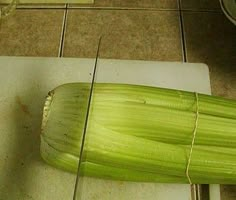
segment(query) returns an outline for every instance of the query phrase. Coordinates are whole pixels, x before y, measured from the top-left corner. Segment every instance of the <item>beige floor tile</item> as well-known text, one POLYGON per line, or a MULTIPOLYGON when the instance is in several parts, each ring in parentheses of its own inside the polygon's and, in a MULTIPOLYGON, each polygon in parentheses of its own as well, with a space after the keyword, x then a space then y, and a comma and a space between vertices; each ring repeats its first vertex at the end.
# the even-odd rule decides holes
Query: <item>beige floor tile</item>
POLYGON ((231 98, 236 99, 236 32, 236 26, 230 23, 225 16, 221 13, 212 13, 183 12, 184 20, 186 40, 187 54, 187 58, 189 62, 202 62, 208 64, 210 68, 210 72, 213 95, 223 96, 231 98))
POLYGON ((71 7, 75 7, 73 6, 80 7, 113 7, 132 8, 149 8, 168 9, 177 9, 178 7, 178 0, 95 0, 95 3, 93 4, 87 4, 83 5, 81 4, 71 4, 71 7))
POLYGON ((99 37, 103 34, 100 56, 104 58, 129 59, 156 60, 177 61, 182 60, 181 41, 180 36, 178 12, 172 11, 133 11, 121 10, 117 11, 101 10, 70 10, 69 13, 65 43, 64 56, 73 57, 95 57, 99 37))
POLYGON ((219 0, 180 0, 182 5, 183 10, 184 9, 197 10, 216 10, 214 9, 219 10, 220 8, 220 4, 219 0))
POLYGON ((19 56, 57 56, 58 54, 60 40, 62 27, 62 22, 64 11, 62 10, 30 10, 17 10, 14 14, 3 20, 1 25, 0 32, 0 55, 19 56))

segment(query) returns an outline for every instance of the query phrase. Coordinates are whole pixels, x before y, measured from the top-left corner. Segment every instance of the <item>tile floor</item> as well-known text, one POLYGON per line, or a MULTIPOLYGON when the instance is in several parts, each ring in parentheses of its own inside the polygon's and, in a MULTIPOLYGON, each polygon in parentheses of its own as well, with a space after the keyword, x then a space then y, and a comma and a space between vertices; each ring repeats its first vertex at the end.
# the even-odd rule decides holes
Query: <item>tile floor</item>
POLYGON ((64 56, 69 57, 94 57, 96 54, 96 48, 100 34, 104 35, 100 57, 109 58, 133 59, 148 60, 167 60, 176 61, 174 60, 182 61, 182 55, 179 22, 179 15, 178 11, 154 11, 132 10, 106 10, 83 10, 73 9, 68 11, 68 20, 65 41, 64 56))
MULTIPOLYGON (((218 0, 102 0, 96 0, 95 5, 68 5, 69 10, 64 9, 65 5, 55 7, 55 9, 37 9, 37 6, 32 9, 22 6, 17 9, 15 13, 2 21, 0 29, 0 56, 6 55, 11 56, 44 56, 85 57, 95 57, 95 47, 101 34, 104 34, 101 50, 101 57, 106 58, 176 61, 199 62, 206 63, 209 67, 213 94, 230 98, 236 99, 236 27, 227 20, 220 9, 218 0)), ((236 186, 221 186, 222 200, 232 200, 236 199, 236 186)))
POLYGON ((220 10, 220 7, 219 0, 180 0, 182 5, 182 9, 185 10, 199 10, 197 11, 203 10, 207 11, 214 10, 220 10))
POLYGON ((142 8, 161 9, 177 9, 178 7, 178 0, 95 0, 95 3, 92 5, 87 4, 83 5, 73 4, 69 6, 74 7, 103 7, 108 8, 106 7, 119 8, 142 8))

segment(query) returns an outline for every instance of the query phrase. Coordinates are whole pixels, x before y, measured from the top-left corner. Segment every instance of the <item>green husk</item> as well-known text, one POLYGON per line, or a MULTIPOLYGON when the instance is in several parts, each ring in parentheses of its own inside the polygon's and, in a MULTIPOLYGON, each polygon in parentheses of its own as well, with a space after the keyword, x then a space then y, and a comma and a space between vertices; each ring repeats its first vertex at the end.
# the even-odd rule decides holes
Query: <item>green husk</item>
MULTIPOLYGON (((118 180, 153 182, 187 183, 186 170, 196 117, 196 98, 194 93, 167 89, 143 86, 120 84, 99 84, 95 83, 94 87, 82 163, 81 173, 88 176, 118 180)), ((189 171, 192 183, 236 183, 236 163, 235 159, 236 135, 236 101, 227 99, 199 94, 199 115, 197 133, 189 171)), ((80 148, 88 102, 90 85, 86 83, 75 83, 63 85, 50 92, 45 104, 41 140, 41 154, 44 160, 54 166, 72 172, 77 171, 80 148)))

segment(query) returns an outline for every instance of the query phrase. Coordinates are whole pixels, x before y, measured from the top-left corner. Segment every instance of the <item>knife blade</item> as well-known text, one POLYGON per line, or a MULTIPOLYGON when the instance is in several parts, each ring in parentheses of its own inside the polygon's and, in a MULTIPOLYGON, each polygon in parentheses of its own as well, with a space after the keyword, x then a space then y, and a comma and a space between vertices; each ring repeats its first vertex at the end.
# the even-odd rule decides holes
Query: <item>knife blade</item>
POLYGON ((93 71, 93 75, 91 84, 89 96, 88 100, 87 111, 85 119, 84 127, 81 144, 80 151, 79 161, 78 164, 76 180, 74 189, 73 200, 76 200, 77 196, 77 191, 78 185, 80 178, 80 169, 82 161, 84 146, 85 141, 86 139, 86 135, 88 122, 89 114, 91 103, 91 101, 93 93, 94 84, 96 75, 98 59, 99 57, 100 48, 101 44, 102 36, 100 36, 97 48, 96 57, 93 71))

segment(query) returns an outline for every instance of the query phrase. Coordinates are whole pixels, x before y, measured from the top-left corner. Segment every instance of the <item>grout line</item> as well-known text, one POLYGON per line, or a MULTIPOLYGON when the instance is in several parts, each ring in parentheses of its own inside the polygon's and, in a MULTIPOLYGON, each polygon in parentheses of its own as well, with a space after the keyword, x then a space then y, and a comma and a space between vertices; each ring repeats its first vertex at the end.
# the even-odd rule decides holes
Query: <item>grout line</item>
MULTIPOLYGON (((19 4, 17 7, 17 9, 66 9, 64 8, 71 9, 82 9, 101 10, 99 9, 106 10, 144 10, 163 11, 177 11, 181 9, 182 11, 187 12, 211 12, 218 13, 223 11, 219 8, 220 9, 203 9, 187 8, 183 9, 180 7, 179 6, 181 0, 176 0, 178 8, 174 9, 170 8, 154 8, 150 7, 144 8, 133 7, 135 8, 129 7, 109 7, 103 6, 99 7, 87 6, 73 6, 73 4, 68 4, 70 3, 64 4, 55 4, 57 5, 50 4, 46 5, 42 4, 19 4)), ((3 6, 8 4, 1 4, 0 2, 0 6, 3 6)))
POLYGON ((17 6, 17 9, 22 10, 33 9, 46 9, 44 10, 51 9, 63 9, 67 8, 68 10, 71 9, 92 10, 131 10, 152 11, 178 11, 178 7, 177 9, 159 8, 150 8, 152 7, 143 8, 133 7, 135 8, 129 7, 98 7, 80 6, 70 6, 69 4, 65 4, 65 6, 55 5, 21 5, 21 4, 17 6))
POLYGON ((141 8, 133 7, 135 8, 129 7, 81 7, 77 6, 79 7, 69 7, 69 9, 73 9, 88 10, 128 10, 143 11, 178 11, 178 9, 171 9, 155 8, 148 7, 146 8, 141 8))
MULTIPOLYGON (((110 7, 69 7, 66 9, 71 10, 101 10, 120 11, 124 10, 139 11, 161 11, 159 12, 167 11, 171 12, 176 11, 180 11, 177 9, 170 9, 152 8, 126 8, 116 7, 118 8, 110 7)), ((15 9, 20 10, 29 10, 27 9, 36 10, 47 10, 52 9, 61 10, 66 8, 64 7, 23 7, 19 6, 15 9)), ((222 13, 222 11, 220 10, 197 10, 191 9, 193 10, 187 9, 183 9, 182 12, 187 12, 204 13, 222 13)))
POLYGON ((64 46, 66 31, 67 24, 68 8, 68 4, 66 4, 66 8, 65 8, 63 20, 62 24, 62 28, 60 42, 59 48, 58 57, 63 57, 64 51, 64 46))
POLYGON ((179 11, 181 8, 181 2, 180 1, 182 0, 177 0, 177 6, 179 11))
POLYGON ((179 20, 180 28, 181 38, 182 48, 183 62, 187 62, 187 57, 186 42, 185 35, 184 31, 185 31, 184 27, 184 23, 183 14, 181 8, 181 0, 178 1, 179 13, 179 20))
POLYGON ((205 9, 200 10, 196 9, 181 9, 182 12, 192 12, 207 13, 220 13, 223 11, 219 9, 220 10, 209 10, 211 9, 207 10, 203 10, 205 9))
MULTIPOLYGON (((182 0, 179 0, 180 2, 181 7, 179 8, 183 11, 185 11, 196 12, 194 11, 199 12, 220 12, 221 11, 221 7, 219 6, 219 8, 183 8, 182 4, 182 0)), ((220 5, 220 3, 218 4, 220 5)))

